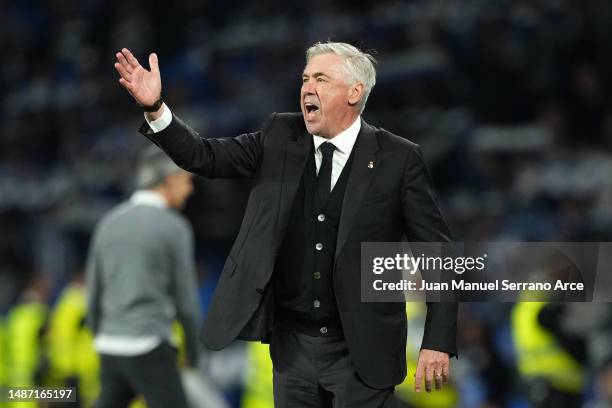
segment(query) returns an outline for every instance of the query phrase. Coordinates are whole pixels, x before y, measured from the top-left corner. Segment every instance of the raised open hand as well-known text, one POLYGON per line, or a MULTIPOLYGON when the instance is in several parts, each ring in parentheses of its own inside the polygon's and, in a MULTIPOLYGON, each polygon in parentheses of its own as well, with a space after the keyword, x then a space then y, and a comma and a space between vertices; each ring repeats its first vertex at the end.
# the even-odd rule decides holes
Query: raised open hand
POLYGON ((124 48, 116 54, 117 62, 113 65, 121 77, 119 81, 122 86, 127 89, 132 96, 140 105, 148 107, 153 105, 158 101, 161 96, 161 78, 158 63, 157 55, 153 53, 149 55, 149 59, 150 71, 145 69, 127 48, 124 48))

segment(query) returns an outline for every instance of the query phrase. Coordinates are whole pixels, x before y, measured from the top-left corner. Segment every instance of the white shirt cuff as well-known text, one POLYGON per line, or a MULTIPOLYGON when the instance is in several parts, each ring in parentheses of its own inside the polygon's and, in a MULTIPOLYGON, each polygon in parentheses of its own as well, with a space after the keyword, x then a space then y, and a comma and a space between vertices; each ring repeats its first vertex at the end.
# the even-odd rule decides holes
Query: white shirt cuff
POLYGON ((157 120, 150 121, 147 117, 145 113, 145 119, 151 129, 155 133, 160 132, 170 125, 172 121, 172 113, 168 106, 164 102, 163 105, 164 108, 162 114, 157 120))

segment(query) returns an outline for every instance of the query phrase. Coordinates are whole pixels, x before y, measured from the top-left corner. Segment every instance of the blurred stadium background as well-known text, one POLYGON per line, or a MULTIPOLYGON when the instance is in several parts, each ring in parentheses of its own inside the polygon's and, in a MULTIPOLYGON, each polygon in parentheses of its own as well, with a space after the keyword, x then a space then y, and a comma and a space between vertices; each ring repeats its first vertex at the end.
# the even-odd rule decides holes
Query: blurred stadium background
MULTIPOLYGON (((377 53, 379 78, 364 114, 365 119, 422 145, 448 221, 456 240, 612 241, 612 3, 608 0, 469 0, 287 1, 265 0, 246 2, 223 0, 162 2, 139 0, 5 0, 0 3, 0 118, 0 385, 40 385, 79 384, 80 406, 91 406, 97 391, 97 361, 91 347, 91 335, 83 325, 84 297, 81 274, 92 229, 104 212, 131 194, 135 156, 146 140, 137 133, 143 114, 118 84, 113 65, 115 51, 128 46, 143 62, 152 50, 159 54, 165 98, 171 108, 202 133, 213 137, 230 136, 257 129, 271 111, 299 111, 298 93, 306 46, 329 39, 349 42, 377 53)), ((461 304, 460 319, 460 359, 453 362, 453 385, 444 393, 428 398, 411 394, 411 372, 406 386, 398 388, 398 397, 411 407, 530 407, 552 388, 563 395, 556 406, 612 407, 612 308, 606 304, 571 304, 553 309, 548 323, 536 318, 530 328, 520 324, 522 311, 512 304, 461 304), (573 364, 524 368, 524 355, 538 362, 537 350, 528 350, 536 336, 548 336, 558 355, 573 359, 573 364), (559 370, 573 378, 569 385, 558 379, 559 370)), ((248 182, 196 179, 196 190, 184 211, 196 233, 201 303, 204 313, 226 254, 238 229, 248 190, 248 182)), ((212 387, 233 407, 270 408, 269 363, 266 348, 238 343, 224 352, 205 355, 200 368, 212 387)), ((408 307, 412 329, 407 354, 409 364, 418 350, 423 306, 408 307)))

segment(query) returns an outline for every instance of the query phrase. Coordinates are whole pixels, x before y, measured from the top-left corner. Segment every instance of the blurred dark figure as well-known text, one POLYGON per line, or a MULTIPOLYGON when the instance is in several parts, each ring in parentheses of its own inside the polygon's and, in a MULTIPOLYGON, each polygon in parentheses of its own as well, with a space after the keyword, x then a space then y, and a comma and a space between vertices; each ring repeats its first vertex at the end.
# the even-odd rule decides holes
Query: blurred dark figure
POLYGON ((585 372, 586 352, 585 340, 567 330, 564 324, 569 312, 569 303, 535 302, 519 302, 513 308, 511 318, 515 351, 517 358, 517 367, 525 388, 525 394, 534 407, 582 407, 583 393, 587 381, 585 372))

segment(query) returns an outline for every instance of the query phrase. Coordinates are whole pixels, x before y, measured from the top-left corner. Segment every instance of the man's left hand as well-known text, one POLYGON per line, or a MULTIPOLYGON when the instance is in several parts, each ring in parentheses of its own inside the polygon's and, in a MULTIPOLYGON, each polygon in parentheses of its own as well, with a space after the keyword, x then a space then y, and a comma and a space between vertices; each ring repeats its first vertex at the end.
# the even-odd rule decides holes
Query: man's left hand
POLYGON ((420 392, 423 381, 423 377, 425 379, 426 391, 431 392, 433 383, 437 390, 441 389, 443 384, 447 384, 450 378, 449 365, 449 354, 443 352, 427 349, 421 349, 419 356, 415 377, 415 391, 420 392))

